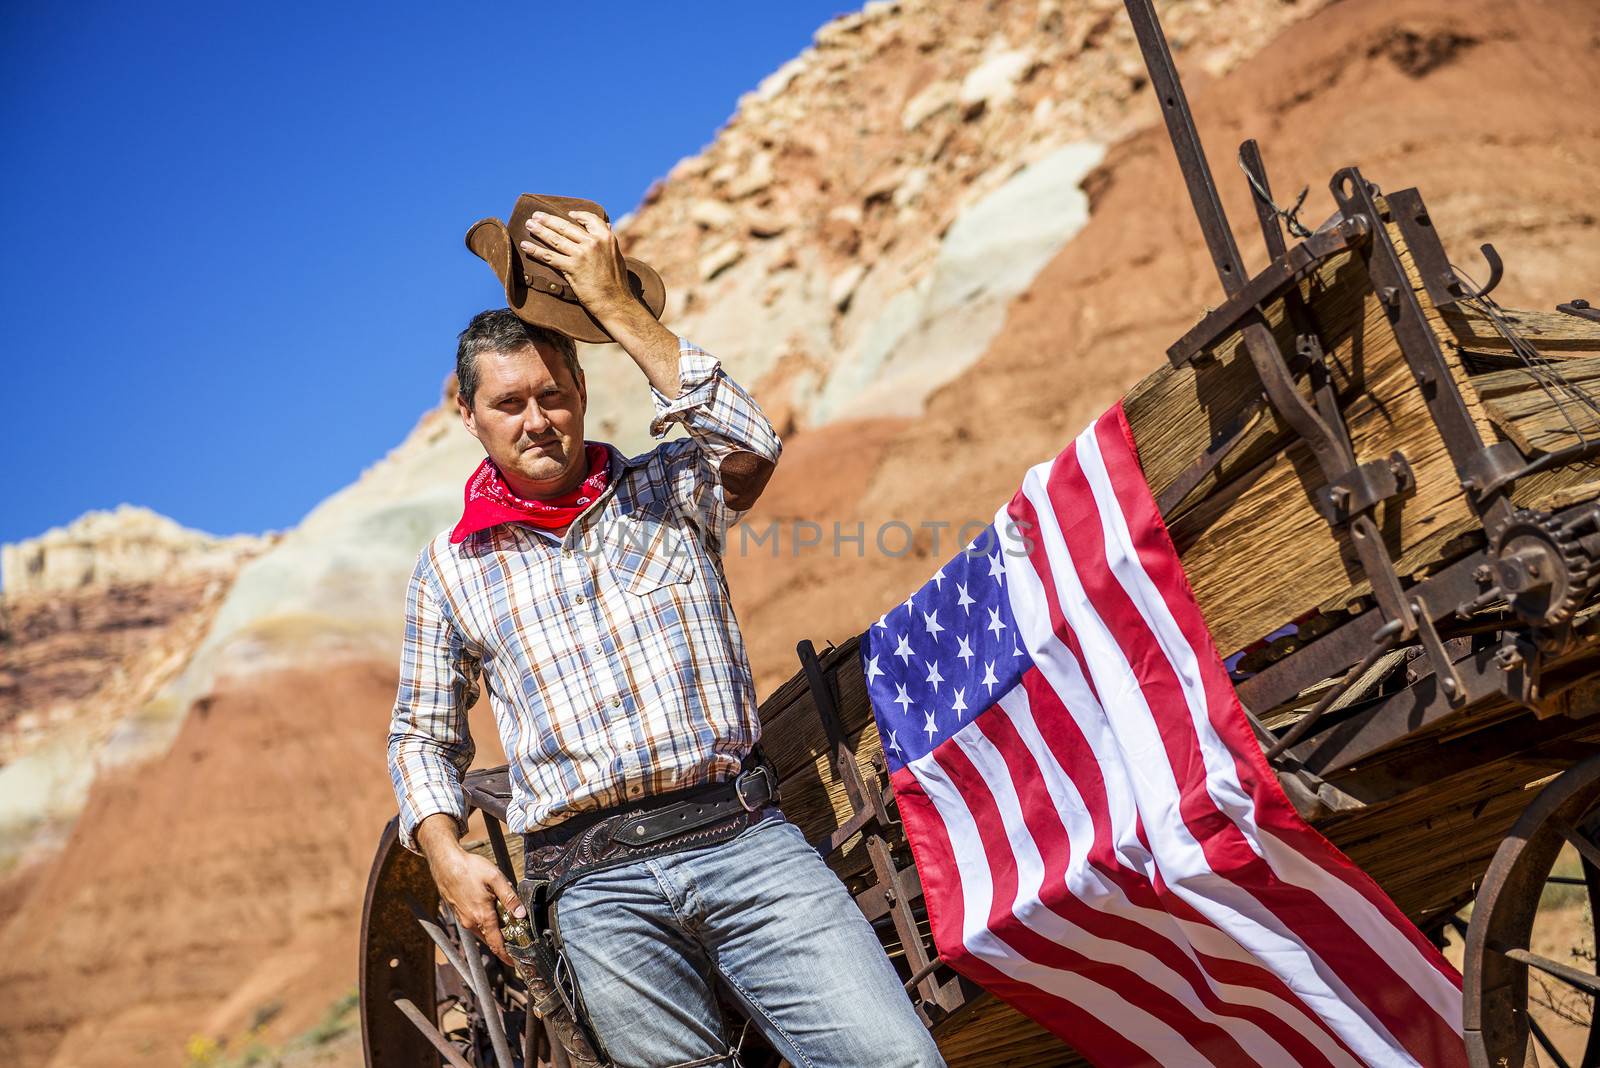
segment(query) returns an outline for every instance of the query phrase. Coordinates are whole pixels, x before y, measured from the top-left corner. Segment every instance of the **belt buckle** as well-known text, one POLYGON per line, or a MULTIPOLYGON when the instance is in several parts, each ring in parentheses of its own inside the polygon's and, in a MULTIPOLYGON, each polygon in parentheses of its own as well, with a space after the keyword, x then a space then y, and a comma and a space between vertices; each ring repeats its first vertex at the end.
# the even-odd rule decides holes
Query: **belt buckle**
POLYGON ((735 795, 741 806, 746 812, 753 813, 758 811, 759 806, 747 800, 745 794, 745 784, 748 779, 753 779, 758 773, 767 784, 768 796, 766 800, 770 801, 772 794, 772 788, 767 767, 763 764, 750 771, 738 775, 734 781, 735 795))

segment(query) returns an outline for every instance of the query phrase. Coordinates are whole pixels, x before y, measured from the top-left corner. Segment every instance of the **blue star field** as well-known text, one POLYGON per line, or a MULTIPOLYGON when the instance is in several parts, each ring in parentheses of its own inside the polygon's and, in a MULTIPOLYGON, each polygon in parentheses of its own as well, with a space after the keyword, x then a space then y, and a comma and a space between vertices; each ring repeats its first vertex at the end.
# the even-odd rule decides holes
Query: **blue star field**
POLYGON ((965 727, 1017 685, 1033 663, 1024 650, 1008 596, 1005 553, 1021 552, 1013 538, 1002 544, 992 524, 905 601, 887 612, 868 629, 860 647, 870 698, 891 770, 913 762, 965 727))

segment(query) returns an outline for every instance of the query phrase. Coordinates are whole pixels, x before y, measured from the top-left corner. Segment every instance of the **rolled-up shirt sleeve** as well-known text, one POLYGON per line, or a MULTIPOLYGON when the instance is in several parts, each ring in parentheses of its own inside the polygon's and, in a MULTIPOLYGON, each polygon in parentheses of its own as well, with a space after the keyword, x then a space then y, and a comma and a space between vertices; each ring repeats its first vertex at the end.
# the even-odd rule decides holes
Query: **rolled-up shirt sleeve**
POLYGON ((651 386, 655 409, 649 432, 658 439, 666 435, 673 424, 683 424, 692 445, 677 481, 680 498, 692 509, 699 524, 720 543, 724 532, 751 507, 773 471, 783 448, 779 436, 751 395, 723 371, 719 361, 691 342, 679 338, 679 393, 673 399, 651 386))
POLYGON ((456 820, 458 833, 465 833, 466 808, 461 781, 475 754, 466 716, 478 694, 481 660, 452 624, 431 580, 429 554, 424 550, 408 586, 399 683, 388 739, 388 765, 399 808, 399 839, 406 849, 420 853, 415 836, 421 822, 434 813, 447 812, 456 820))

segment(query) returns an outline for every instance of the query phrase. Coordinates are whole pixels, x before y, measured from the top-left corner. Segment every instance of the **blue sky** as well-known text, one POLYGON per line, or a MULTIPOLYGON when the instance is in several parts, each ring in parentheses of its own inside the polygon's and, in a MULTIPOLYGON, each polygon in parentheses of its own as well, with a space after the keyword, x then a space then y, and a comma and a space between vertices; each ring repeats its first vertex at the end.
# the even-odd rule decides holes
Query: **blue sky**
POLYGON ((0 542, 31 536, 91 509, 131 501, 216 533, 287 528, 399 441, 437 396, 453 358, 453 337, 473 312, 504 301, 490 272, 461 245, 468 222, 507 211, 520 191, 589 196, 617 217, 634 207, 651 181, 710 141, 742 94, 806 45, 815 29, 852 0, 746 2, 337 6, 301 4, 0 4, 0 337, 7 403, 0 430, 0 542))

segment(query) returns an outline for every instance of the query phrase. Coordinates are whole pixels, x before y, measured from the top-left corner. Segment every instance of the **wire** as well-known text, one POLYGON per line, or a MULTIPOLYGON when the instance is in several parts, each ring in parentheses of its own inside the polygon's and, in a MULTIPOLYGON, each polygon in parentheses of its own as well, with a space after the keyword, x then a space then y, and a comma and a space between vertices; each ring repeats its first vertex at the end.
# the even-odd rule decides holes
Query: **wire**
POLYGON ((1559 412, 1581 447, 1588 447, 1593 441, 1574 418, 1572 409, 1586 409, 1590 431, 1600 430, 1600 403, 1586 390, 1574 383, 1560 370, 1559 363, 1544 356, 1535 346, 1520 335, 1494 300, 1481 290, 1470 276, 1452 265, 1455 274, 1470 285, 1474 292, 1461 300, 1483 314, 1495 329, 1509 343, 1513 355, 1559 412))
POLYGON ((1298 215, 1308 195, 1309 187, 1303 187, 1292 207, 1286 210, 1280 207, 1271 197, 1245 162, 1242 151, 1238 158, 1238 165, 1245 175, 1256 197, 1269 207, 1275 216, 1282 219, 1291 235, 1302 240, 1313 237, 1312 231, 1299 221, 1298 215))

